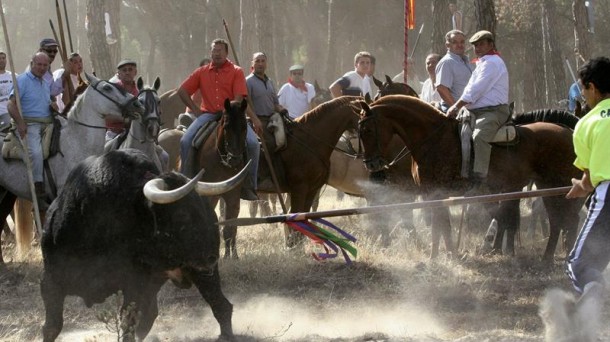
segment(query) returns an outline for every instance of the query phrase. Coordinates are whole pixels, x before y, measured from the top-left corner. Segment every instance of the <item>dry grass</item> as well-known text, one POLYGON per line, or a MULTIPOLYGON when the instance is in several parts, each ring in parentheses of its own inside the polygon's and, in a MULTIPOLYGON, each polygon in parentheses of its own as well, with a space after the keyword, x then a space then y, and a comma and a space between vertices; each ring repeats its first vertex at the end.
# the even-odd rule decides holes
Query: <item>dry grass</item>
MULTIPOLYGON (((420 250, 412 235, 400 227, 382 224, 378 215, 372 223, 365 217, 349 217, 333 219, 334 223, 357 236, 358 255, 352 266, 347 266, 340 258, 320 263, 308 256, 314 247, 309 244, 290 250, 283 249, 283 228, 277 224, 240 228, 238 235, 239 260, 221 260, 220 270, 225 294, 234 305, 234 329, 239 341, 461 341, 542 341, 543 327, 537 315, 538 303, 545 290, 552 287, 571 289, 563 270, 560 252, 553 266, 545 266, 538 262, 546 241, 523 242, 515 257, 475 255, 483 234, 464 231, 461 248, 462 254, 452 259, 444 255, 433 261, 428 260, 429 233, 416 214, 420 250), (384 245, 378 233, 386 225, 394 238, 389 245, 384 245)), ((2 247, 12 261, 9 266, 14 276, 0 278, 0 341, 25 341, 40 340, 40 328, 44 319, 44 311, 39 293, 41 258, 38 250, 34 249, 23 262, 18 262, 10 245, 2 247)), ((213 341, 220 331, 208 307, 194 289, 180 290, 168 284, 159 293, 160 314, 147 341, 213 341)), ((58 341, 116 341, 96 319, 93 311, 86 308, 79 299, 69 298, 66 302, 64 329, 58 341)), ((363 205, 361 200, 334 201, 334 191, 328 190, 319 210, 363 205)), ((459 225, 460 209, 453 209, 455 226, 459 225)), ((610 330, 606 329, 603 335, 607 341, 610 330)))

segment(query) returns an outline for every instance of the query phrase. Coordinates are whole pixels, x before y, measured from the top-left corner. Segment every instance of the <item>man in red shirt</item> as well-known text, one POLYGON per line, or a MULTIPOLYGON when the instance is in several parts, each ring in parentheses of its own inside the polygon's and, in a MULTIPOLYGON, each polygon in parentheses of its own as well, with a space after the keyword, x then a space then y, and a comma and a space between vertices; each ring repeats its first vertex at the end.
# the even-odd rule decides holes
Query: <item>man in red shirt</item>
MULTIPOLYGON (((214 119, 214 114, 223 111, 225 98, 234 101, 240 101, 248 96, 244 73, 242 69, 227 59, 228 53, 228 43, 222 39, 215 39, 211 45, 211 62, 196 69, 183 82, 178 90, 178 94, 185 105, 189 108, 196 119, 188 128, 181 140, 181 160, 186 161, 193 140, 197 131, 208 122, 214 119), (201 94, 202 100, 200 108, 195 104, 191 97, 198 89, 201 94)), ((255 192, 258 163, 260 151, 256 134, 262 133, 262 125, 257 116, 248 107, 247 114, 254 128, 249 127, 246 139, 248 155, 252 160, 250 168, 250 184, 242 186, 241 198, 247 200, 258 200, 255 192)))
MULTIPOLYGON (((119 62, 117 66, 117 74, 108 81, 114 83, 124 88, 128 92, 137 97, 139 93, 136 83, 137 69, 137 64, 134 60, 126 59, 119 62)), ((106 119, 106 126, 107 130, 106 135, 106 141, 112 140, 117 136, 125 131, 125 130, 130 124, 121 119, 106 119)))

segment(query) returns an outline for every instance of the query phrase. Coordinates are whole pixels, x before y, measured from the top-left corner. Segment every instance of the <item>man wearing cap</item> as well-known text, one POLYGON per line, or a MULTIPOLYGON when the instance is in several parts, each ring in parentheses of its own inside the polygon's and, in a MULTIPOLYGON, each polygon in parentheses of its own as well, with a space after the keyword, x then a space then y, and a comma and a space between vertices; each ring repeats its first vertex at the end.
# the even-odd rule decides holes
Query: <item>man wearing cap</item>
POLYGON ((371 54, 366 51, 360 51, 354 57, 354 62, 355 70, 346 73, 332 84, 329 88, 334 99, 335 98, 344 95, 360 96, 360 95, 364 96, 368 93, 371 98, 374 96, 370 84, 369 77, 371 62, 371 54))
POLYGON ((436 66, 435 72, 436 72, 435 88, 441 98, 441 110, 445 112, 460 98, 472 74, 472 67, 469 60, 465 55, 465 36, 463 32, 458 30, 451 30, 445 34, 445 44, 447 48, 447 53, 441 59, 436 66))
POLYGON ((463 93, 456 103, 448 109, 447 116, 456 117, 460 109, 465 107, 475 116, 476 121, 473 133, 474 149, 474 182, 476 188, 486 180, 491 152, 491 146, 489 142, 493 139, 497 131, 508 119, 510 115, 508 104, 509 88, 509 79, 506 66, 495 48, 494 39, 492 32, 483 30, 476 33, 470 38, 469 42, 474 45, 475 54, 478 58, 476 67, 465 88, 463 93))
POLYGON ((304 81, 303 75, 304 73, 304 66, 297 64, 290 67, 289 70, 290 75, 287 82, 280 89, 278 93, 279 104, 288 110, 289 115, 293 120, 313 108, 311 102, 315 95, 315 89, 313 85, 304 81))
POLYGON ((50 94, 51 98, 54 102, 56 101, 55 97, 63 92, 63 84, 61 79, 55 79, 51 71, 51 66, 58 52, 58 43, 54 39, 50 38, 46 38, 40 41, 38 52, 42 52, 46 54, 49 58, 49 64, 48 69, 45 74, 43 78, 50 86, 50 94))
MULTIPOLYGON (((123 87, 128 92, 137 97, 139 93, 136 83, 135 78, 137 75, 137 64, 134 60, 128 59, 123 59, 117 65, 117 73, 108 81, 123 87)), ((120 119, 106 119, 106 126, 107 130, 106 135, 106 141, 112 140, 118 135, 124 132, 128 124, 124 121, 120 119)))
POLYGON ((17 127, 17 134, 26 139, 30 158, 32 162, 32 171, 35 188, 40 210, 46 209, 47 205, 43 177, 43 166, 42 133, 47 124, 52 124, 51 106, 55 110, 57 110, 56 103, 50 102, 50 88, 43 78, 48 71, 50 58, 44 53, 38 52, 31 58, 30 69, 16 78, 22 110, 22 114, 18 111, 14 89, 11 92, 8 106, 8 110, 17 127))
MULTIPOLYGON (((223 39, 218 38, 212 41, 210 55, 212 62, 195 69, 183 82, 178 89, 178 94, 183 102, 197 118, 189 127, 182 138, 180 144, 180 157, 183 162, 181 172, 185 173, 184 162, 188 159, 193 139, 200 128, 215 118, 215 114, 224 110, 224 102, 226 98, 232 101, 242 101, 248 94, 244 73, 242 69, 228 60, 228 42, 223 39), (201 105, 197 106, 190 97, 198 90, 200 90, 202 99, 201 105)), ((248 157, 257 162, 260 151, 256 134, 262 134, 261 122, 248 106, 246 113, 252 122, 252 127, 248 126, 246 140, 248 157)), ((256 184, 257 163, 253 162, 250 167, 249 187, 242 186, 241 198, 248 200, 257 200, 258 198, 252 187, 256 184)))

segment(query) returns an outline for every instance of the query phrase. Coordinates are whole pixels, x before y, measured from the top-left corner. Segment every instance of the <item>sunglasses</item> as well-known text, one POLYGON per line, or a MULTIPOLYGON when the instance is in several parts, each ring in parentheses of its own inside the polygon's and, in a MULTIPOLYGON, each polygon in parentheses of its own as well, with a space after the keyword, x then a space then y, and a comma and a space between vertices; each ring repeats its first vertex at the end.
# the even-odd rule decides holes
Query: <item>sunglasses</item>
POLYGON ((42 49, 46 52, 51 54, 55 54, 59 51, 56 49, 42 49))

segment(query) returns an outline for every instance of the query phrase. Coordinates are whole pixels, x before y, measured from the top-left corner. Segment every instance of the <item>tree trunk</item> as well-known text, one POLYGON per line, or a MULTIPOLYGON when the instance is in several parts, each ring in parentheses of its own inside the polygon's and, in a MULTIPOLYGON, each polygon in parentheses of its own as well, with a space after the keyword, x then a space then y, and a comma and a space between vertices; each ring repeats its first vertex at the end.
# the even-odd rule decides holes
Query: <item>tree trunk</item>
POLYGON ((323 84, 329 85, 337 78, 334 76, 337 69, 337 62, 336 55, 332 53, 336 48, 336 39, 335 35, 338 30, 337 23, 337 14, 334 9, 336 6, 336 2, 333 0, 329 0, 328 5, 328 14, 327 35, 326 44, 327 42, 326 70, 324 79, 323 84))
POLYGON ((87 0, 87 16, 89 20, 87 35, 89 42, 89 57, 91 61, 93 69, 98 78, 107 79, 111 78, 115 72, 114 64, 112 60, 110 51, 106 40, 104 15, 105 11, 105 0, 87 0))
POLYGON ((543 15, 542 16, 544 20, 548 39, 548 61, 547 65, 550 72, 546 78, 549 89, 549 104, 556 104, 560 100, 566 98, 568 88, 565 81, 566 76, 565 74, 564 63, 561 52, 558 34, 557 30, 552 29, 559 26, 559 21, 557 15, 555 1, 553 0, 545 0, 542 4, 543 15))
POLYGON ((446 33, 452 29, 451 18, 451 14, 449 10, 449 4, 448 0, 434 0, 433 7, 432 23, 431 46, 432 51, 442 54, 446 51, 445 38, 446 33))
MULTIPOLYGON (((546 89, 544 79, 544 63, 524 63, 525 72, 524 77, 524 96, 523 103, 525 111, 533 110, 547 107, 546 100, 546 89)), ((525 37, 525 46, 528 53, 528 60, 537 61, 543 61, 543 50, 540 43, 543 42, 540 18, 540 7, 537 0, 527 0, 526 5, 530 14, 527 29, 528 34, 525 37)))
POLYGON ((491 32, 495 35, 496 27, 496 22, 495 9, 493 0, 474 0, 475 13, 476 23, 476 30, 487 30, 491 32))
MULTIPOLYGON (((108 45, 111 58, 111 64, 115 66, 122 58, 121 53, 121 45, 120 17, 120 12, 121 0, 106 0, 105 3, 105 11, 109 14, 110 20, 110 25, 112 33, 113 38, 116 39, 116 43, 108 45)), ((137 59, 136 56, 130 56, 130 58, 137 59)), ((138 62, 142 62, 139 59, 138 62)))
POLYGON ((240 58, 239 58, 245 73, 248 74, 252 54, 258 51, 256 36, 252 35, 256 32, 256 15, 255 6, 256 0, 240 0, 240 19, 241 23, 240 28, 240 33, 239 52, 240 58))
POLYGON ((574 25, 575 44, 576 62, 577 67, 591 58, 591 53, 593 50, 592 41, 593 43, 592 35, 588 30, 588 19, 587 10, 585 4, 586 0, 574 0, 572 6, 574 25))

